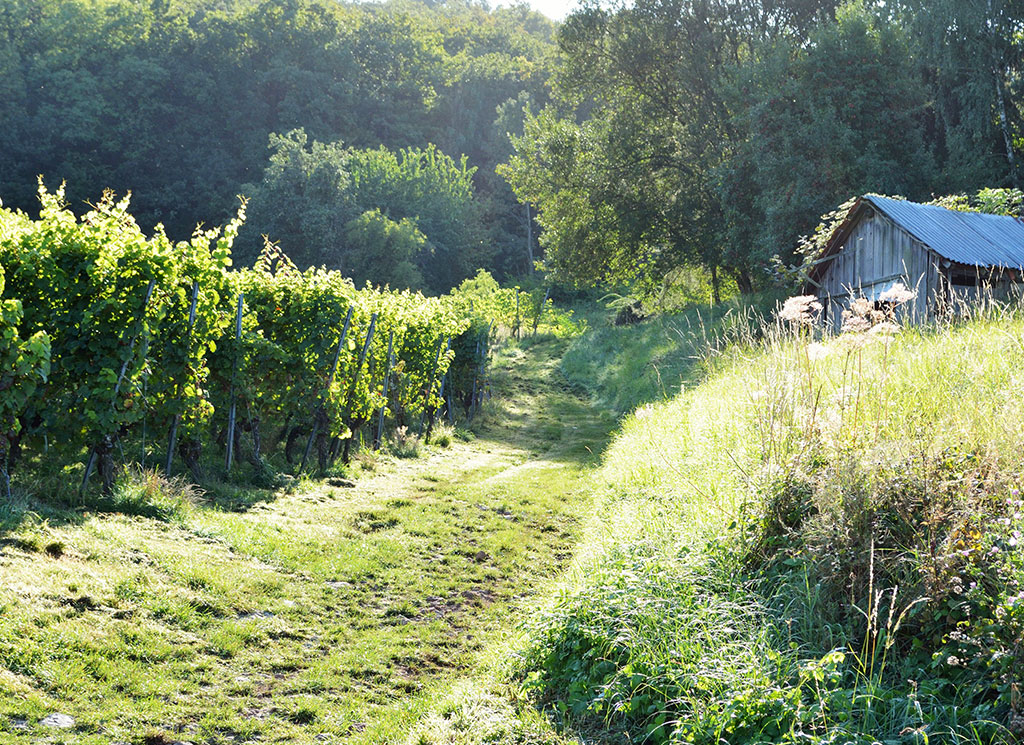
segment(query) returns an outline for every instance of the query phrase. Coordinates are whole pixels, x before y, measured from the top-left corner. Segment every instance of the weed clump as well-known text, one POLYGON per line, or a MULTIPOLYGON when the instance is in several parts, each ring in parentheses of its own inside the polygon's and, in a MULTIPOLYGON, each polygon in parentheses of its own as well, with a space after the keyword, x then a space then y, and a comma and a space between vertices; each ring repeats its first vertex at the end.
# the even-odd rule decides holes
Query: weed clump
POLYGON ((410 459, 419 457, 422 451, 422 441, 420 437, 409 430, 408 426, 401 426, 396 428, 394 433, 388 444, 390 453, 399 458, 406 459, 410 459))
POLYGON ((97 509, 147 517, 168 521, 183 521, 194 507, 203 500, 204 494, 202 490, 183 476, 168 477, 156 470, 132 466, 125 469, 116 481, 109 495, 90 497, 90 506, 97 509))
POLYGON ((441 422, 435 428, 432 440, 434 444, 440 447, 445 448, 449 447, 455 438, 455 428, 451 425, 441 422))

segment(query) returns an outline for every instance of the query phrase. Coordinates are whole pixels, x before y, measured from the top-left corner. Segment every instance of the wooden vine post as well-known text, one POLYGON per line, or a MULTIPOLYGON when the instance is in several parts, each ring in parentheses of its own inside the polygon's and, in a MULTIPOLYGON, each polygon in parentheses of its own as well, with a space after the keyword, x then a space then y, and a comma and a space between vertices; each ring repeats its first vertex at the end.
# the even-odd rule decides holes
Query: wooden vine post
MULTIPOLYGON (((434 424, 437 407, 429 406, 430 396, 428 392, 427 404, 428 402, 429 411, 427 427, 424 439, 424 443, 429 443, 429 441, 434 424)), ((445 383, 447 379, 447 374, 441 378, 439 393, 439 397, 443 399, 444 397, 445 383)), ((451 340, 449 336, 445 343, 445 353, 449 352, 451 345, 451 340)), ((433 386, 431 382, 431 394, 433 386)), ((435 372, 436 375, 436 367, 435 372)))
POLYGON ((451 386, 449 386, 446 398, 446 407, 447 417, 450 425, 454 425, 455 422, 454 413, 453 401, 451 393, 451 386))
POLYGON ((474 371, 474 380, 469 409, 469 418, 474 417, 474 411, 479 409, 479 405, 482 400, 484 391, 483 382, 486 371, 486 362, 489 355, 489 342, 491 331, 493 327, 493 320, 489 325, 486 333, 482 339, 478 339, 475 350, 475 357, 476 367, 474 371))
MULTIPOLYGON (((352 403, 360 376, 373 340, 378 313, 373 313, 370 322, 365 341, 346 397, 345 418, 346 425, 351 429, 352 419, 351 413, 352 403)), ((350 448, 355 433, 350 431, 350 436, 345 442, 342 459, 344 464, 349 462, 350 448)))
MULTIPOLYGON (((313 413, 313 422, 310 436, 306 445, 300 467, 300 472, 304 471, 314 442, 317 436, 321 420, 325 415, 325 403, 322 396, 313 413)), ((341 351, 345 342, 355 306, 350 305, 344 323, 329 374, 326 390, 328 394, 334 379, 339 362, 341 351)))
POLYGON ((418 434, 422 435, 430 400, 439 363, 442 352, 451 341, 446 338, 441 344, 438 349, 430 376, 428 380, 428 385, 424 399, 422 412, 418 430, 418 434))
MULTIPOLYGON (((188 324, 186 347, 186 360, 191 351, 191 339, 195 321, 199 288, 198 280, 194 280, 192 288, 188 324)), ((181 419, 181 413, 175 413, 169 435, 168 449, 165 467, 165 472, 167 476, 171 475, 174 451, 177 439, 177 434, 181 419)), ((178 381, 176 388, 175 403, 180 401, 182 382, 178 381)))
POLYGON ((550 287, 546 291, 544 298, 537 312, 534 322, 532 335, 536 335, 540 321, 542 315, 550 296, 550 287))
POLYGON ((383 402, 379 412, 376 436, 374 442, 374 449, 379 450, 381 446, 390 384, 390 377, 393 364, 393 352, 394 330, 392 330, 389 336, 386 370, 382 390, 383 402))
MULTIPOLYGON (((472 420, 476 404, 477 396, 477 390, 479 382, 479 364, 477 363, 474 373, 472 391, 467 414, 467 418, 472 420)), ((480 354, 480 341, 478 338, 474 352, 474 360, 478 362, 480 354)))
MULTIPOLYGON (((113 392, 111 407, 116 407, 117 397, 127 371, 128 366, 134 354, 135 348, 142 334, 142 329, 133 337, 129 345, 128 354, 122 364, 113 392)), ((100 455, 96 446, 92 446, 85 471, 79 490, 80 495, 84 493, 96 464, 97 459, 100 455)), ((155 280, 150 280, 146 292, 142 309, 142 323, 145 324, 145 315, 155 287, 155 280)), ((105 483, 104 488, 109 488, 109 484, 105 483)), ((4 473, 6 479, 7 473, 5 468, 4 473)), ((109 435, 104 438, 109 439, 109 435)))
POLYGON ((240 292, 238 296, 235 329, 235 353, 233 358, 227 433, 227 440, 225 466, 227 473, 232 469, 237 410, 236 391, 236 382, 239 360, 239 349, 242 327, 244 293, 240 292))
POLYGON ((520 293, 518 287, 515 289, 516 303, 516 307, 515 326, 514 331, 516 339, 520 339, 520 293))

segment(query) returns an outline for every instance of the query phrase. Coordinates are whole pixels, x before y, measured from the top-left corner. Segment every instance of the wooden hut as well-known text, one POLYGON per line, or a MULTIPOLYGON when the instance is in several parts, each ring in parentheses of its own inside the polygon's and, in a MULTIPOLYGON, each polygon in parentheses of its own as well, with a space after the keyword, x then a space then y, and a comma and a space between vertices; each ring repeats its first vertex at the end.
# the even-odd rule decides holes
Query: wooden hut
POLYGON ((824 323, 838 331, 842 321, 842 312, 854 298, 861 297, 877 302, 884 293, 899 283, 917 291, 917 299, 905 309, 910 321, 923 321, 941 310, 980 300, 986 293, 1001 299, 1016 291, 1024 266, 1024 221, 1012 217, 958 211, 867 194, 857 201, 845 221, 835 230, 810 274, 806 293, 816 295, 823 305, 824 323))

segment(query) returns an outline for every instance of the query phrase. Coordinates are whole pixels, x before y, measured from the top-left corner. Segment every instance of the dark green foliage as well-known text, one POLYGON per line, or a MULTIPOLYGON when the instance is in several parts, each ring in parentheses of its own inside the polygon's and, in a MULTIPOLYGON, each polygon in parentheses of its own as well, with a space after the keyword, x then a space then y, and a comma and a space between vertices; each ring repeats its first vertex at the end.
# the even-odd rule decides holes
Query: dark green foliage
POLYGON ((926 140, 926 125, 921 115, 927 94, 910 62, 912 55, 906 33, 877 19, 861 7, 846 8, 835 22, 816 29, 807 45, 788 38, 763 49, 759 62, 739 68, 731 85, 737 98, 732 104, 735 128, 742 134, 733 156, 722 165, 720 187, 728 244, 748 247, 746 260, 755 265, 764 265, 773 254, 790 255, 797 235, 809 234, 822 214, 847 197, 872 192, 904 195, 924 202, 937 181, 938 170, 926 140))
POLYGON ((717 300, 723 273, 745 293, 772 281, 768 260, 777 255, 788 264, 802 234, 808 233, 825 210, 865 192, 898 193, 919 201, 953 191, 1016 185, 1023 118, 1016 91, 1024 58, 1019 31, 1024 7, 1014 0, 979 0, 975 2, 732 2, 728 0, 642 0, 581 8, 560 29, 554 104, 530 117, 504 172, 519 197, 538 205, 546 265, 556 275, 581 284, 620 283, 643 295, 652 296, 670 272, 685 264, 709 272, 717 300))
POLYGON ((398 287, 423 287, 422 274, 417 265, 423 261, 420 255, 432 253, 432 247, 413 220, 404 217, 398 222, 391 220, 377 209, 367 211, 346 223, 344 238, 350 252, 350 259, 343 269, 357 284, 369 281, 383 282, 398 287))
POLYGON ((937 458, 897 463, 876 473, 851 474, 842 464, 820 463, 816 472, 771 483, 758 514, 732 525, 729 534, 695 551, 637 542, 609 550, 574 591, 532 621, 531 641, 519 672, 540 703, 564 724, 631 733, 630 742, 677 743, 919 742, 920 731, 941 742, 1010 742, 1004 722, 1012 727, 1024 656, 1024 568, 1019 550, 1021 495, 991 463, 969 453, 948 452, 937 458))
MULTIPOLYGON (((475 185, 488 218, 487 256, 474 256, 472 268, 489 259, 501 270, 523 271, 526 231, 511 192, 492 170, 508 154, 507 121, 498 122, 498 107, 523 95, 543 102, 553 24, 522 7, 489 12, 474 6, 429 7, 419 4, 349 5, 313 0, 138 2, 131 0, 11 0, 0 11, 0 117, 6 126, 0 153, 3 204, 28 211, 36 209, 33 185, 40 174, 51 184, 66 180, 69 204, 78 212, 84 200, 103 188, 132 193, 136 217, 146 231, 162 222, 173 240, 189 238, 196 224, 218 224, 230 217, 243 184, 258 182, 267 164, 267 136, 304 127, 311 141, 338 142, 358 148, 427 148, 430 143, 457 158, 463 152, 480 172, 475 185)), ((285 250, 314 264, 327 262, 334 244, 291 244, 281 235, 285 250)), ((249 214, 255 224, 280 222, 278 214, 264 216, 255 207, 249 214)), ((340 223, 376 207, 391 216, 386 204, 369 204, 340 223)), ((321 239, 324 225, 315 225, 310 238, 321 239)))

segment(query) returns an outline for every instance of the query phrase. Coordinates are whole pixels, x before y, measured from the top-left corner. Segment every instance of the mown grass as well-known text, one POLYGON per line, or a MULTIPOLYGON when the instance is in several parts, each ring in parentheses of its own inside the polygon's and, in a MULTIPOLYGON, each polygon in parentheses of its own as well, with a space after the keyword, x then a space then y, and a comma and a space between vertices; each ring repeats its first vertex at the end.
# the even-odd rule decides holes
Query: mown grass
MULTIPOLYGON (((521 742, 520 730, 541 711, 551 724, 545 737, 555 741, 622 743, 1002 743, 1024 737, 1024 512, 1019 491, 1024 472, 1024 424, 1019 414, 1024 382, 1024 318, 1005 310, 949 326, 844 336, 821 343, 779 327, 760 329, 706 358, 707 379, 666 401, 645 405, 625 419, 593 482, 597 503, 572 569, 525 626, 511 662, 499 655, 487 691, 502 691, 504 729, 494 737, 458 727, 459 703, 421 728, 417 744, 521 742)), ((476 695, 465 706, 488 707, 488 697, 476 695)))
POLYGON ((253 494, 216 482, 209 493, 144 472, 131 473, 105 501, 72 508, 42 494, 24 493, 0 511, 0 742, 70 742, 397 742, 413 719, 428 710, 434 691, 473 667, 479 650, 505 628, 509 614, 567 562, 587 500, 579 481, 613 424, 566 388, 556 373, 563 342, 539 340, 529 356, 513 346, 502 352, 493 369, 494 395, 472 433, 441 432, 448 447, 423 447, 417 459, 362 455, 356 458, 356 487, 309 481, 253 494), (57 711, 76 719, 71 730, 46 729, 40 721, 57 711))

